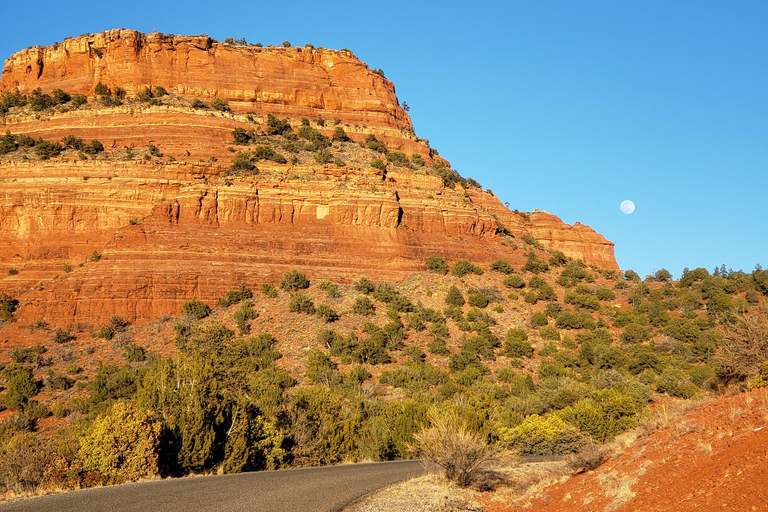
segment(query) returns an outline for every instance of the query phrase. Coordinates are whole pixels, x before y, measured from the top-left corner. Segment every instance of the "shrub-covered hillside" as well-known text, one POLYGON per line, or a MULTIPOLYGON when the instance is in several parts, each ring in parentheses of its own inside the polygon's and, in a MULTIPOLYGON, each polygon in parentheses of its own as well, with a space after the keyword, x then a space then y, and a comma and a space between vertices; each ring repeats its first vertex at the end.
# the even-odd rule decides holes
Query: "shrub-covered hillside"
MULTIPOLYGON (((576 451, 591 440, 603 442, 636 425, 655 402, 670 397, 690 398, 734 386, 764 386, 768 345, 765 309, 768 271, 691 270, 675 282, 664 269, 642 280, 635 272, 606 271, 532 247, 526 264, 517 270, 501 259, 484 269, 470 261, 446 261, 436 256, 425 262, 425 271, 398 283, 383 283, 362 276, 351 285, 341 285, 290 271, 280 283, 242 285, 212 305, 190 299, 175 318, 162 318, 147 326, 130 326, 118 318, 92 332, 68 332, 42 322, 28 328, 34 344, 1 353, 2 379, 0 488, 28 489, 38 485, 69 488, 126 481, 154 475, 175 476, 196 472, 232 472, 371 459, 387 460, 414 456, 414 434, 426 426, 431 405, 452 413, 489 443, 527 454, 558 454, 576 451)), ((1 302, 6 320, 13 320, 14 300, 8 296, 1 302)))

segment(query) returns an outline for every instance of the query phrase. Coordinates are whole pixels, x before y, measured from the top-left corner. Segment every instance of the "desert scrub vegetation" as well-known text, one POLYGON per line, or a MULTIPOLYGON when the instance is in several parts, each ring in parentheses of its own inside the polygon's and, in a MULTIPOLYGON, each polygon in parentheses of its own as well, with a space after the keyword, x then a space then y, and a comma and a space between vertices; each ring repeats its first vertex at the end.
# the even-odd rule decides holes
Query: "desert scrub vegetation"
MULTIPOLYGON (((437 444, 458 480, 466 481, 464 455, 489 453, 487 446, 533 454, 584 453, 597 443, 606 442, 647 421, 650 401, 684 403, 720 389, 765 385, 765 352, 759 352, 766 296, 765 273, 687 271, 684 281, 628 280, 573 261, 535 273, 491 263, 491 272, 458 278, 438 261, 437 271, 422 272, 401 283, 384 283, 361 277, 346 285, 309 279, 298 270, 285 274, 281 288, 264 284, 256 294, 243 285, 229 290, 213 309, 192 299, 169 336, 158 341, 130 335, 137 326, 123 326, 127 333, 100 344, 112 363, 90 368, 74 348, 87 341, 77 330, 78 342, 55 343, 53 327, 42 326, 34 331, 46 341, 14 350, 0 374, 2 406, 12 410, 0 426, 0 466, 11 460, 30 470, 43 466, 33 484, 68 488, 135 479, 139 473, 175 476, 199 472, 232 472, 336 463, 341 461, 404 459, 422 455, 418 437, 439 424, 430 418, 430 408, 450 416, 455 433, 463 428, 470 445, 445 441, 437 444), (132 439, 129 431, 93 427, 113 415, 116 403, 130 404, 141 429, 160 427, 156 445, 149 444, 137 471, 98 462, 113 459, 105 454, 83 466, 82 439, 132 439), (43 436, 35 429, 52 413, 72 428, 43 436), (301 322, 302 353, 295 356, 296 336, 288 322, 301 322), (532 305, 522 299, 505 296, 511 289, 530 293, 532 305), (163 342, 174 344, 173 356, 156 349, 163 342), (466 446, 452 462, 452 446, 466 446), (734 305, 728 311, 723 295, 734 305)), ((20 490, 31 485, 15 477, 0 485, 20 490)), ((593 456, 574 465, 591 466, 593 456)), ((7 296, 6 309, 12 314, 12 299, 7 296)), ((112 322, 93 329, 114 329, 112 322)))
POLYGON ((461 488, 469 485, 479 468, 492 458, 493 452, 483 435, 479 432, 470 428, 459 414, 453 410, 442 411, 436 408, 431 408, 428 413, 429 426, 423 429, 414 435, 414 439, 417 451, 420 456, 436 464, 443 469, 446 478, 457 483, 461 488))

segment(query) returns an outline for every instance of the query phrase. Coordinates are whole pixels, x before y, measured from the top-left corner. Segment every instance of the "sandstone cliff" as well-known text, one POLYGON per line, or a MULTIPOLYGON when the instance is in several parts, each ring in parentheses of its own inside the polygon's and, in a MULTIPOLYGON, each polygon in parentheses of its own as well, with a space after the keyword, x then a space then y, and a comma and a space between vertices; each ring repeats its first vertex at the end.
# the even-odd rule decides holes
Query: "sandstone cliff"
MULTIPOLYGON (((464 258, 486 265, 500 256, 519 266, 531 248, 519 240, 528 233, 545 247, 605 268, 617 268, 611 243, 587 226, 565 224, 552 214, 534 213, 526 218, 505 208, 494 195, 475 188, 449 187, 426 166, 410 168, 391 165, 384 171, 362 164, 260 163, 258 175, 243 177, 224 176, 233 153, 227 150, 233 129, 263 126, 267 112, 288 116, 295 126, 301 117, 337 118, 354 142, 374 133, 390 149, 417 154, 431 164, 429 147, 412 133, 409 117, 399 108, 393 85, 346 52, 318 49, 242 47, 213 42, 207 37, 171 37, 120 30, 72 39, 53 47, 24 49, 5 62, 0 89, 51 91, 56 88, 90 95, 98 81, 136 92, 148 85, 161 85, 179 97, 226 98, 234 112, 198 111, 176 102, 153 106, 134 102, 108 108, 93 102, 80 110, 59 109, 36 114, 21 110, 3 118, 4 129, 54 141, 68 135, 103 141, 106 157, 82 160, 70 154, 44 162, 11 157, 0 160, 0 272, 22 271, 0 279, 0 291, 22 298, 22 306, 17 315, 22 324, 49 317, 62 325, 75 322, 95 325, 116 314, 133 321, 177 313, 181 303, 192 297, 211 302, 239 284, 275 283, 283 273, 297 267, 312 277, 348 282, 360 276, 393 280, 422 269, 426 258, 436 253, 451 261, 464 258), (113 156, 125 148, 138 148, 154 143, 166 157, 126 161, 113 156)), ((352 163, 355 143, 335 144, 332 150, 352 163)), ((329 136, 334 130, 317 127, 329 136)))

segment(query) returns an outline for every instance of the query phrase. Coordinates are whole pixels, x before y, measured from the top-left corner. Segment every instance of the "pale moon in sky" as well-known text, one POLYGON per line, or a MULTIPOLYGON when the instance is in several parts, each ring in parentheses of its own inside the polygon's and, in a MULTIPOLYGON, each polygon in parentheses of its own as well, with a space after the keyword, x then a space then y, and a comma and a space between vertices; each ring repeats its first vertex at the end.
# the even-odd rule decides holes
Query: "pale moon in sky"
POLYGON ((630 200, 625 200, 621 203, 620 208, 620 210, 625 214, 630 214, 634 212, 635 210, 635 204, 630 200))

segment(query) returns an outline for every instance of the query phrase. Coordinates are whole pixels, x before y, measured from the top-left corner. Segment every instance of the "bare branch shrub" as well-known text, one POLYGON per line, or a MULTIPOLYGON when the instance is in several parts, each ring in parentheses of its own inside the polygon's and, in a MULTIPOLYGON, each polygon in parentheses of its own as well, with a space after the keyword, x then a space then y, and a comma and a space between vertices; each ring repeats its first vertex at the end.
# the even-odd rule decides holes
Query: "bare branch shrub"
POLYGON ((457 483, 460 487, 466 487, 471 483, 475 474, 482 464, 492 459, 493 452, 482 433, 471 430, 455 411, 442 411, 433 407, 428 412, 430 427, 424 428, 414 436, 418 453, 424 458, 443 468, 446 478, 457 483))
POLYGON ((768 312, 765 305, 756 314, 746 315, 737 313, 735 323, 726 325, 725 335, 718 358, 718 375, 727 382, 736 381, 741 381, 759 374, 761 364, 768 359, 768 312))

